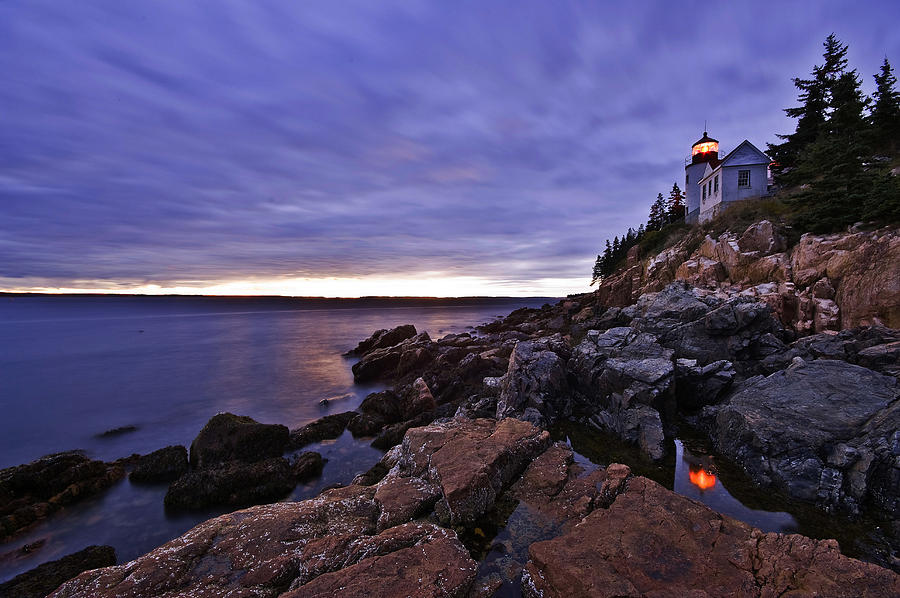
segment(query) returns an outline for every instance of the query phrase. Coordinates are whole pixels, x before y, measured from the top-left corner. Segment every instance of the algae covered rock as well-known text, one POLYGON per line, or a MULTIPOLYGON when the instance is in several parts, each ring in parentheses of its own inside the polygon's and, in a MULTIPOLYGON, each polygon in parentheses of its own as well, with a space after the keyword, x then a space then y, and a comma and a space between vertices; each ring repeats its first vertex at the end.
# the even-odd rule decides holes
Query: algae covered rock
POLYGON ((287 449, 289 441, 289 431, 287 427, 277 424, 262 424, 249 417, 234 415, 230 413, 220 413, 210 419, 193 442, 190 449, 190 465, 196 468, 214 465, 233 460, 249 462, 280 456, 287 449))

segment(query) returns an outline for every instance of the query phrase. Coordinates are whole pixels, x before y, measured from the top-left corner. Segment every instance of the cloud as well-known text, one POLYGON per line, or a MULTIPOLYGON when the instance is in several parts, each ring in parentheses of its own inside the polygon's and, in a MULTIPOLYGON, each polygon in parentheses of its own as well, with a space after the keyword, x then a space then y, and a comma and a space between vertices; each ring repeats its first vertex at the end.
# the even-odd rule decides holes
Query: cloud
POLYGON ((32 286, 72 287, 77 280, 100 287, 215 285, 225 281, 368 276, 389 279, 420 272, 441 272, 511 285, 534 279, 588 279, 590 264, 604 240, 644 221, 650 201, 683 178, 682 160, 705 120, 726 149, 747 137, 759 146, 792 126, 780 111, 794 100, 790 77, 810 70, 825 34, 833 30, 851 46, 851 63, 873 73, 884 54, 897 55, 900 37, 882 23, 898 21, 896 5, 849 13, 830 2, 815 16, 799 4, 786 3, 778 16, 755 4, 677 8, 666 2, 626 7, 580 2, 433 3, 429 2, 153 2, 153 7, 110 0, 72 4, 37 0, 0 3, 0 116, 0 279, 28 281, 32 286))

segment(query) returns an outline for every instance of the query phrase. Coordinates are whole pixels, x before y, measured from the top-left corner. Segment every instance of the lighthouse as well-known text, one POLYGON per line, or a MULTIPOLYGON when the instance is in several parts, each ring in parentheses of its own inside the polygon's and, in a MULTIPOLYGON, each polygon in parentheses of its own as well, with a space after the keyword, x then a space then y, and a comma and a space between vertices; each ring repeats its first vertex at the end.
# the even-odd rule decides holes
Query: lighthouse
POLYGON ((690 158, 686 159, 685 172, 686 220, 690 224, 698 221, 700 212, 701 197, 700 182, 704 175, 707 165, 714 169, 718 164, 719 141, 710 137, 705 130, 702 137, 693 144, 690 158))

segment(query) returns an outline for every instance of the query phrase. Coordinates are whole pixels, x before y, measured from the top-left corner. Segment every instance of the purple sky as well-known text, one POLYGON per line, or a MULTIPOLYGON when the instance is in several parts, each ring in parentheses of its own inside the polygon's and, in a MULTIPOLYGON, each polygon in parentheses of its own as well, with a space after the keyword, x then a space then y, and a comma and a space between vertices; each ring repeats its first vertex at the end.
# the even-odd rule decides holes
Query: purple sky
POLYGON ((900 67, 900 2, 656 3, 565 2, 265 1, 242 2, 5 0, 0 12, 0 289, 61 288, 231 290, 245 288, 301 294, 355 294, 321 290, 320 278, 359 279, 362 293, 397 294, 543 294, 586 290, 591 265, 605 238, 643 222, 652 199, 683 179, 683 159, 709 119, 709 132, 728 150, 746 137, 759 147, 793 126, 780 110, 795 103, 791 76, 805 75, 821 57, 821 41, 833 30, 850 48, 850 63, 864 76, 866 92, 885 54, 900 67))

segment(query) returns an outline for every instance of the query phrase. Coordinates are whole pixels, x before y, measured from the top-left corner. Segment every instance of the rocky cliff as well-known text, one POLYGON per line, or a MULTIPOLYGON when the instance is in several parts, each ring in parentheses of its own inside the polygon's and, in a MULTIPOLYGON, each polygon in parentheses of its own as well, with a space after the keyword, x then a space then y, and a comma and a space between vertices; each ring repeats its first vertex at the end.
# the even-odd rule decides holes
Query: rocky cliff
POLYGON ((671 282, 681 280, 698 287, 717 291, 722 296, 744 295, 758 298, 771 306, 783 323, 802 333, 817 332, 877 324, 895 328, 900 327, 900 231, 895 228, 824 235, 804 234, 793 247, 788 248, 785 231, 766 220, 753 224, 744 231, 726 232, 714 238, 708 235, 697 246, 697 238, 691 235, 656 255, 642 258, 636 245, 629 254, 623 270, 603 281, 596 292, 603 304, 623 307, 632 304, 643 294, 658 291, 671 282))

